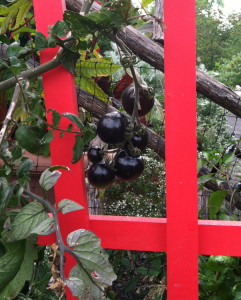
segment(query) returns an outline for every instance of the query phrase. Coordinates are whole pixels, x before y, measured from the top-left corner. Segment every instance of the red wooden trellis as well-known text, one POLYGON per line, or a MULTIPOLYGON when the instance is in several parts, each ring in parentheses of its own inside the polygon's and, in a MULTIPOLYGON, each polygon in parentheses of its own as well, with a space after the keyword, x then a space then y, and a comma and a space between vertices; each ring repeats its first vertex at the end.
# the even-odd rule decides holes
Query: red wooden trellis
MULTIPOLYGON (((74 142, 72 135, 66 135, 61 140, 57 136, 51 144, 51 151, 52 165, 64 165, 70 167, 71 173, 65 170, 55 188, 56 203, 65 198, 71 199, 83 205, 86 209, 60 216, 60 224, 64 237, 71 231, 81 228, 90 229, 101 238, 103 248, 167 252, 167 280, 168 300, 175 300, 180 299, 191 300, 198 299, 198 255, 216 255, 241 256, 241 223, 233 221, 204 221, 198 220, 197 193, 196 138, 196 70, 195 47, 195 0, 180 1, 172 0, 166 0, 164 10, 166 28, 165 33, 165 89, 166 165, 167 205, 167 218, 122 217, 89 215, 87 202, 83 169, 83 161, 74 165, 70 164, 72 147, 74 142)), ((61 66, 43 75, 45 100, 47 109, 52 108, 60 112, 71 112, 77 114, 77 104, 73 77, 61 66)), ((65 8, 64 0, 33 0, 37 30, 47 34, 48 26, 61 19, 65 8)), ((41 52, 41 62, 43 63, 53 58, 56 53, 57 49, 48 49, 41 52)), ((52 244, 55 240, 55 235, 39 238, 39 244, 52 244)), ((68 255, 66 263, 66 276, 75 262, 68 255)), ((76 299, 67 290, 67 299, 76 299)), ((68 126, 64 122, 61 126, 68 126)))

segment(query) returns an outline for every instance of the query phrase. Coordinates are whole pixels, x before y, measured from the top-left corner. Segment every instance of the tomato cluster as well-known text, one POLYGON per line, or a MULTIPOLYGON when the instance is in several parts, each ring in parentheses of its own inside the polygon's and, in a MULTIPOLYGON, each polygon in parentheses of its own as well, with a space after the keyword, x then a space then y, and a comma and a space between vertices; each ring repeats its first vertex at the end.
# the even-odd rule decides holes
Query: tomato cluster
MULTIPOLYGON (((113 112, 107 113, 101 117, 97 125, 97 134, 102 141, 109 145, 115 145, 118 149, 112 161, 107 157, 105 157, 105 152, 99 147, 90 147, 88 151, 88 159, 92 164, 88 170, 87 175, 89 183, 96 188, 101 189, 107 188, 109 186, 113 183, 116 177, 121 180, 130 182, 138 178, 144 169, 144 160, 140 153, 146 149, 148 142, 148 134, 146 128, 134 122, 130 124, 126 116, 118 110, 113 112)), ((154 102, 154 95, 150 93, 150 90, 139 88, 139 98, 140 106, 138 112, 139 117, 147 114, 152 109, 154 102)), ((135 98, 135 89, 134 85, 131 85, 126 88, 122 94, 122 104, 127 113, 131 115, 133 111, 135 98)))

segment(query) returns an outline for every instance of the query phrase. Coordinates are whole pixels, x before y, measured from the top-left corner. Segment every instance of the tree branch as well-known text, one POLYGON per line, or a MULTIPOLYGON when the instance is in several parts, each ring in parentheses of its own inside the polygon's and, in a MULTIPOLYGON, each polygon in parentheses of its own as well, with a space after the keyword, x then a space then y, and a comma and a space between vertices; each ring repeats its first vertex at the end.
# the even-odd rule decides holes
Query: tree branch
POLYGON ((21 88, 19 83, 17 83, 15 87, 13 96, 6 116, 3 123, 0 133, 0 148, 1 146, 9 124, 12 119, 12 116, 15 109, 17 105, 21 91, 21 88))
POLYGON ((44 64, 37 66, 39 67, 29 69, 20 73, 17 77, 12 77, 4 81, 0 82, 0 92, 6 90, 15 86, 19 79, 20 80, 29 80, 41 75, 42 74, 55 68, 60 65, 60 62, 58 57, 55 57, 55 58, 51 60, 44 64))

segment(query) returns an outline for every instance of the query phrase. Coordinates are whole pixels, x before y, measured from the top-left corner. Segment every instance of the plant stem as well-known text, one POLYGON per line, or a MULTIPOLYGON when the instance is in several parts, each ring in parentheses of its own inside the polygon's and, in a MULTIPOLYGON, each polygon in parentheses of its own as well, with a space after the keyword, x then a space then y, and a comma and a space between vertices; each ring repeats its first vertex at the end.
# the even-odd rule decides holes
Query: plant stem
MULTIPOLYGON (((141 108, 140 105, 139 96, 140 84, 137 78, 135 70, 132 64, 129 68, 130 68, 132 76, 134 81, 135 89, 135 98, 133 111, 131 121, 132 125, 133 123, 134 125, 135 119, 139 125, 140 123, 140 122, 138 114, 138 110, 142 109, 141 108)), ((121 49, 125 54, 127 57, 131 57, 132 55, 131 53, 124 44, 116 35, 110 34, 109 33, 109 38, 110 38, 116 42, 116 43, 121 49)))
POLYGON ((29 80, 38 76, 46 72, 55 68, 61 64, 59 60, 59 56, 56 56, 55 58, 51 60, 46 63, 39 66, 33 69, 30 69, 22 72, 17 76, 18 80, 14 77, 12 77, 4 81, 0 82, 0 92, 6 90, 15 86, 19 79, 20 80, 29 80))
POLYGON ((28 195, 29 196, 34 199, 35 199, 46 207, 50 213, 52 213, 54 221, 55 226, 56 234, 57 241, 60 253, 60 277, 63 282, 65 278, 64 275, 64 254, 66 247, 63 241, 62 236, 59 225, 58 213, 55 207, 50 204, 48 200, 41 197, 29 191, 25 190, 24 189, 24 194, 28 195))
POLYGON ((21 88, 19 83, 17 83, 15 87, 13 96, 6 116, 3 123, 2 128, 0 132, 0 146, 2 145, 3 141, 5 135, 10 121, 11 121, 12 117, 12 115, 17 105, 21 91, 21 88))

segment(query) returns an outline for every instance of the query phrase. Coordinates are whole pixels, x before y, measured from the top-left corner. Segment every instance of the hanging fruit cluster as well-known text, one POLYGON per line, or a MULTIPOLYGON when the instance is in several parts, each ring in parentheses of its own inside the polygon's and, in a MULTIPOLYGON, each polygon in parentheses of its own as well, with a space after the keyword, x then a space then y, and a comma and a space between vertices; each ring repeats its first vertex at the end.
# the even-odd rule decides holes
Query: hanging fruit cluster
POLYGON ((89 183, 95 188, 102 189, 106 188, 112 184, 116 177, 121 180, 126 181, 132 181, 138 178, 144 170, 144 160, 141 154, 146 148, 148 143, 148 134, 146 129, 139 121, 139 117, 146 115, 152 108, 154 104, 154 94, 148 89, 140 85, 138 89, 139 97, 135 96, 136 85, 132 84, 124 90, 121 98, 123 107, 128 114, 132 116, 131 121, 122 113, 119 111, 110 112, 101 117, 97 125, 97 134, 102 141, 109 145, 115 145, 117 149, 112 161, 103 149, 97 146, 90 147, 87 154, 89 160, 92 164, 88 170, 87 175, 89 183), (138 101, 138 108, 135 112, 136 98, 138 101))

